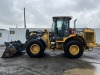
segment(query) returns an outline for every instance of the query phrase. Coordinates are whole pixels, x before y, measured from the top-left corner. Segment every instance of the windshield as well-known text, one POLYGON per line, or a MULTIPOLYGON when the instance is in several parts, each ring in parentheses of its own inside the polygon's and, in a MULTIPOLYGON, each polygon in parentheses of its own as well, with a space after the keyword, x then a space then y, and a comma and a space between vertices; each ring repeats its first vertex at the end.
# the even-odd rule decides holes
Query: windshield
POLYGON ((64 20, 61 19, 57 20, 57 26, 58 30, 62 30, 62 27, 63 21, 64 20))

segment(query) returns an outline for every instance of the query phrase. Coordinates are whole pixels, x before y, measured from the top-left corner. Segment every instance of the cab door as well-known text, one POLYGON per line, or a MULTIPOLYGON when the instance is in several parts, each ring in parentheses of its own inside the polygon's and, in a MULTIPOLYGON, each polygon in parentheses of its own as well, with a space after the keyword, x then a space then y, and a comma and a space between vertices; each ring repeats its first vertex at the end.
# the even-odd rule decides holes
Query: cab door
POLYGON ((57 19, 56 26, 56 33, 57 37, 58 37, 62 38, 64 35, 63 31, 64 33, 64 31, 62 27, 63 23, 63 19, 59 19, 58 21, 57 19))

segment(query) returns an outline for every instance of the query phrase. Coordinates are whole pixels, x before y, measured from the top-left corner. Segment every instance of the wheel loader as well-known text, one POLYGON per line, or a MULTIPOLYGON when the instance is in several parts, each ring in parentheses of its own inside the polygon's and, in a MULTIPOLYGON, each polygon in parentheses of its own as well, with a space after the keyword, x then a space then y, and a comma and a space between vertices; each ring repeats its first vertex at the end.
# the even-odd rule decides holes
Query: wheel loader
POLYGON ((80 58, 85 50, 89 50, 92 49, 92 48, 97 46, 95 38, 96 34, 95 36, 95 31, 93 29, 87 28, 82 29, 82 33, 81 33, 74 28, 70 28, 70 20, 73 18, 69 16, 55 16, 54 18, 53 16, 53 21, 51 31, 50 31, 46 29, 43 30, 45 31, 28 31, 30 30, 26 29, 26 42, 23 44, 19 41, 5 42, 6 48, 2 56, 2 58, 6 58, 15 56, 16 55, 21 53, 21 51, 26 50, 27 55, 29 55, 29 57, 36 58, 42 57, 44 53, 45 50, 63 50, 66 57, 67 56, 69 58, 80 58))

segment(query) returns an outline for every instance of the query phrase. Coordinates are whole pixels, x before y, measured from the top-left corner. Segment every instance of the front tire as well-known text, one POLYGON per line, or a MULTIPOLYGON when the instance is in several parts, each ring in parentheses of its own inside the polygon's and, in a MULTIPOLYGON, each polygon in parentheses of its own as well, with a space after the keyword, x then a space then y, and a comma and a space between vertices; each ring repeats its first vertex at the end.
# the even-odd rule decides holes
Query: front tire
POLYGON ((44 47, 42 43, 38 40, 32 40, 34 41, 30 41, 26 49, 27 54, 31 57, 33 58, 37 58, 41 57, 44 53, 45 48, 44 47))
POLYGON ((83 46, 79 41, 73 40, 71 41, 70 41, 65 45, 64 50, 65 55, 70 58, 80 58, 82 55, 84 51, 84 47, 83 46))

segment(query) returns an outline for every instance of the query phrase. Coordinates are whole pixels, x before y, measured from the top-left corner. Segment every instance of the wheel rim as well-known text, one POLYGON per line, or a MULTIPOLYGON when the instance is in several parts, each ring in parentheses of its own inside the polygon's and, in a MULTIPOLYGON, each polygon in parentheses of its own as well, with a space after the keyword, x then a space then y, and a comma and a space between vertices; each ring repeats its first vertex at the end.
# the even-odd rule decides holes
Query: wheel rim
POLYGON ((34 54, 35 54, 39 53, 40 49, 39 45, 35 44, 34 44, 30 47, 30 51, 34 54))
POLYGON ((69 47, 71 48, 69 49, 71 54, 76 55, 79 53, 79 47, 77 45, 73 45, 69 47))

